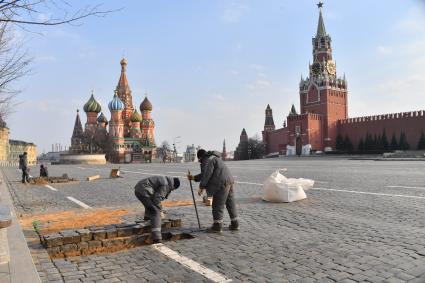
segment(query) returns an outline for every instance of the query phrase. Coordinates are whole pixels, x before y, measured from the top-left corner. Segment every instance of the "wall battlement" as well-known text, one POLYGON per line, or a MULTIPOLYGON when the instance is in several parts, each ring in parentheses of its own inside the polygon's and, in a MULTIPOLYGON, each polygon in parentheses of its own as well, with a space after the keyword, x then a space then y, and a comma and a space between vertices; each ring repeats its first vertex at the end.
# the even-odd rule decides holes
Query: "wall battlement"
POLYGON ((309 119, 316 120, 322 120, 322 116, 321 114, 311 113, 303 113, 305 114, 301 114, 289 116, 287 118, 288 121, 297 121, 305 119, 307 116, 309 119))
MULTIPOLYGON (((332 78, 318 77, 314 82, 320 87, 331 87, 332 89, 339 90, 347 90, 347 81, 343 78, 340 77, 336 78, 332 78)), ((305 79, 301 79, 299 86, 300 91, 308 91, 309 86, 310 86, 311 81, 310 77, 305 79)))
POLYGON ((385 120, 391 120, 400 119, 411 118, 424 117, 425 115, 425 110, 420 110, 418 111, 402 112, 378 115, 366 116, 350 118, 342 120, 338 120, 338 123, 342 125, 343 124, 361 123, 366 122, 385 120))

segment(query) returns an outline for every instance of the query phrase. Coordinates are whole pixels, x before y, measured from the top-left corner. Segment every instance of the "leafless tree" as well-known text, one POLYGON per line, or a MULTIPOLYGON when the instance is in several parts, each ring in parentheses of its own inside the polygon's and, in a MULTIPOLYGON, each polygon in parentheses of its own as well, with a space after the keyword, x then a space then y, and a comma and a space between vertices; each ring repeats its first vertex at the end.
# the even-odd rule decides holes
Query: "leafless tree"
POLYGON ((12 28, 8 24, 3 22, 4 23, 0 23, 0 115, 4 118, 11 112, 15 99, 14 99, 18 94, 20 92, 12 87, 12 83, 29 72, 29 63, 31 59, 24 50, 21 44, 14 39, 12 28))
POLYGON ((48 26, 59 25, 69 23, 76 23, 85 18, 92 16, 102 16, 120 9, 111 10, 103 9, 102 4, 88 5, 81 7, 74 7, 67 0, 0 0, 0 22, 12 23, 23 26, 28 25, 44 25, 48 26))
POLYGON ((88 5, 81 7, 73 7, 70 3, 65 0, 0 0, 0 116, 4 117, 11 112, 12 106, 20 90, 13 89, 12 83, 29 72, 29 64, 32 60, 14 35, 14 29, 18 27, 28 31, 27 27, 32 25, 51 26, 66 24, 80 24, 82 19, 92 16, 104 16, 109 13, 120 10, 121 9, 111 10, 103 9, 102 4, 88 5))

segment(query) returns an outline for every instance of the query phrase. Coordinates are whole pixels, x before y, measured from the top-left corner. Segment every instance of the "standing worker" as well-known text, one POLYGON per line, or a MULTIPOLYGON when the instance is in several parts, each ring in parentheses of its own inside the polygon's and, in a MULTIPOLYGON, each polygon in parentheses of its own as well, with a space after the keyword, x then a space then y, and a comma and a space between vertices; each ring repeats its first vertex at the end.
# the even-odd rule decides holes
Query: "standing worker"
POLYGON ((25 183, 29 183, 29 174, 28 161, 27 152, 24 152, 23 154, 19 156, 19 167, 22 171, 22 183, 27 184, 25 183))
POLYGON ((180 186, 180 181, 178 178, 174 178, 166 176, 153 176, 141 180, 136 184, 135 189, 135 194, 137 198, 141 201, 144 206, 145 210, 145 220, 150 220, 151 228, 151 232, 153 243, 159 243, 162 241, 161 226, 161 212, 162 208, 161 203, 164 199, 168 198, 169 194, 180 186))
POLYGON ((234 180, 231 172, 220 157, 220 153, 213 151, 206 152, 204 149, 200 149, 197 153, 198 160, 201 164, 201 173, 197 175, 193 176, 188 173, 187 177, 189 180, 193 180, 200 183, 198 194, 201 195, 203 190, 206 190, 208 196, 214 197, 212 203, 213 225, 206 231, 210 233, 222 233, 223 221, 223 216, 224 206, 226 206, 231 222, 229 229, 233 231, 239 230, 239 225, 233 189, 234 180))

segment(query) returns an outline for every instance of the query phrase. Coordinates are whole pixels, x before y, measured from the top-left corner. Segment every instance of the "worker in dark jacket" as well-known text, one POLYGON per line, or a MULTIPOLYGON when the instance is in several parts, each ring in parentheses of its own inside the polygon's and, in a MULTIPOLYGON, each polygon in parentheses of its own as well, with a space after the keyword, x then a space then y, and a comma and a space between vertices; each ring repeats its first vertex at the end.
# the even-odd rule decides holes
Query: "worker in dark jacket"
POLYGON ((28 159, 27 152, 24 152, 21 156, 20 154, 19 166, 22 171, 22 183, 27 184, 25 183, 29 183, 29 176, 28 159))
POLYGON ((226 207, 230 217, 231 223, 229 227, 230 230, 234 231, 239 229, 239 225, 235 202, 234 199, 233 187, 234 181, 232 174, 228 168, 220 157, 220 153, 213 151, 207 151, 200 149, 197 153, 198 160, 201 164, 201 173, 195 176, 189 175, 187 176, 189 180, 193 180, 200 183, 198 194, 202 194, 202 190, 206 190, 208 196, 212 196, 213 198, 212 204, 213 224, 211 228, 207 229, 207 232, 218 233, 222 233, 224 205, 226 207))
POLYGON ((48 171, 47 167, 42 164, 40 166, 40 177, 46 177, 47 179, 48 175, 48 171))
POLYGON ((176 189, 180 186, 180 182, 178 178, 173 178, 165 176, 154 176, 147 178, 143 179, 136 184, 135 189, 135 194, 137 198, 141 201, 144 206, 145 210, 145 219, 149 218, 151 226, 151 232, 153 243, 159 243, 162 241, 161 226, 161 208, 162 210, 161 202, 168 197, 171 192, 176 189))

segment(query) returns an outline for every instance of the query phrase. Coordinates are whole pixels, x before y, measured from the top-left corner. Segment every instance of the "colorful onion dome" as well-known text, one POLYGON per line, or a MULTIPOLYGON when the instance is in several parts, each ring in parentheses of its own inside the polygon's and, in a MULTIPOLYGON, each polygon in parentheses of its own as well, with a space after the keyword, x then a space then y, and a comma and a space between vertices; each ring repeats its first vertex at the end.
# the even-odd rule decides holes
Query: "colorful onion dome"
POLYGON ((117 91, 116 90, 112 101, 109 102, 108 106, 110 111, 120 111, 124 109, 124 104, 118 96, 117 93, 117 91))
POLYGON ((133 112, 131 117, 130 118, 131 122, 141 122, 142 120, 142 116, 138 113, 136 109, 134 109, 134 112, 133 112))
POLYGON ((107 123, 108 121, 106 117, 104 115, 102 111, 101 114, 98 116, 97 121, 100 123, 107 123))
POLYGON ((144 111, 152 111, 152 105, 150 101, 149 101, 147 97, 145 97, 145 99, 143 101, 140 106, 140 110, 143 112, 144 111))
POLYGON ((99 113, 101 110, 101 106, 96 100, 94 97, 93 91, 91 95, 91 96, 87 103, 85 104, 83 108, 86 113, 88 112, 92 112, 99 113))

